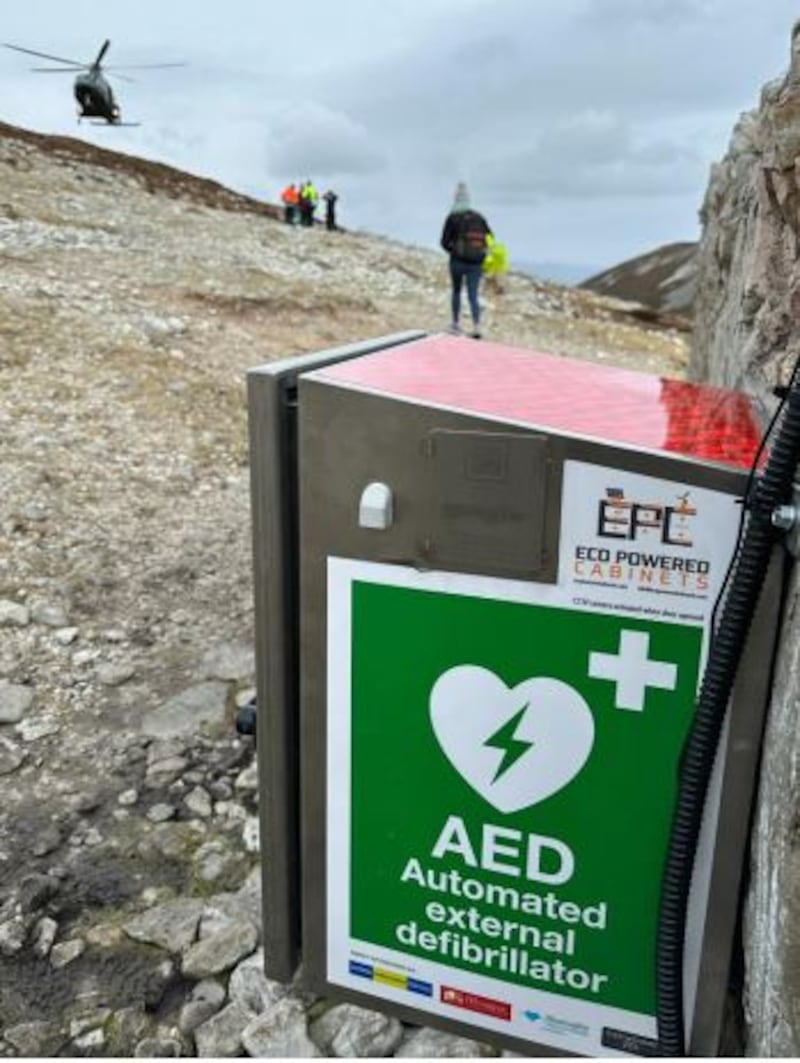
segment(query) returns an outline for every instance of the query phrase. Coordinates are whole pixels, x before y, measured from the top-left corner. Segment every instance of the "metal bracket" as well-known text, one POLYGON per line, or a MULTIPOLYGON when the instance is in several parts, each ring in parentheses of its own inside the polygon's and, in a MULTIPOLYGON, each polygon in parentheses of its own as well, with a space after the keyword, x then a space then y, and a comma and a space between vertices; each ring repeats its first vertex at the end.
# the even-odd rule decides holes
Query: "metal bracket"
POLYGON ((792 489, 791 501, 775 508, 771 516, 771 522, 773 526, 785 532, 785 545, 792 557, 796 559, 800 558, 800 484, 794 482, 792 489))

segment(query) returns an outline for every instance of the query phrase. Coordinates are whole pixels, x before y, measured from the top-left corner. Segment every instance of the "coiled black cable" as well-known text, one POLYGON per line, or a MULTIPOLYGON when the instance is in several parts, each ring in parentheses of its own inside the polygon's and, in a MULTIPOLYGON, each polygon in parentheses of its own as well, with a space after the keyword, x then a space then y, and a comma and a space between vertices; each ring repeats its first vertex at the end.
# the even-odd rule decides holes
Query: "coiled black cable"
POLYGON ((679 783, 662 884, 657 937, 656 973, 658 1046, 662 1056, 685 1056, 683 960, 689 891, 705 801, 719 740, 737 670, 767 570, 773 544, 778 534, 772 524, 772 512, 789 498, 800 455, 800 389, 797 385, 799 361, 792 375, 792 383, 784 401, 783 415, 763 473, 755 478, 746 505, 745 524, 735 553, 726 595, 712 641, 693 720, 681 758, 679 783))

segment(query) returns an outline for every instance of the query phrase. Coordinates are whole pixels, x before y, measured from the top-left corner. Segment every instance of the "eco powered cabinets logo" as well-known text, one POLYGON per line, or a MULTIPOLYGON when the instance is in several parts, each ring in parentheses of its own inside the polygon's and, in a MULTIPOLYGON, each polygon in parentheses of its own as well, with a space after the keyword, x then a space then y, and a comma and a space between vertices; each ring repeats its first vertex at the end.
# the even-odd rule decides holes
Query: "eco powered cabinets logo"
POLYGON ((573 574, 577 582, 635 588, 641 591, 651 590, 655 593, 673 593, 691 597, 706 597, 709 591, 710 560, 690 552, 694 545, 694 523, 699 514, 688 489, 676 494, 670 501, 638 500, 634 497, 627 497, 622 487, 607 487, 604 496, 597 501, 595 542, 579 542, 575 548, 573 574))
POLYGON ((658 541, 663 545, 692 547, 691 520, 698 512, 690 502, 690 491, 686 491, 677 497, 671 505, 659 502, 628 500, 622 488, 607 488, 605 498, 599 500, 597 533, 600 537, 638 541, 643 538, 658 541))
POLYGON ((364 564, 349 584, 350 648, 346 681, 331 696, 328 734, 339 735, 346 719, 350 741, 342 755, 349 764, 349 792, 340 794, 332 768, 334 833, 328 849, 339 854, 335 817, 347 815, 342 870, 334 867, 333 878, 345 884, 350 910, 331 910, 331 923, 350 928, 341 963, 356 949, 383 955, 415 976, 492 999, 506 999, 496 982, 616 1007, 650 1017, 654 1012, 654 928, 679 755, 692 711, 702 643, 701 627, 467 593, 472 577, 447 576, 446 587, 432 590, 424 575, 364 564))

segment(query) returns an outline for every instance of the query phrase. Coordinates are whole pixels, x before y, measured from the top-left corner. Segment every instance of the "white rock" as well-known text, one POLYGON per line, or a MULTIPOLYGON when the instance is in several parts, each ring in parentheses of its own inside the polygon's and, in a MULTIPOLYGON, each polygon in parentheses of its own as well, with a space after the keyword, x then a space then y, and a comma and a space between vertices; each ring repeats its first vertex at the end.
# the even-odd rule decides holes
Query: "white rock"
POLYGON ((40 919, 36 924, 34 932, 33 949, 36 954, 42 957, 46 957, 49 953, 53 945, 58 929, 58 923, 52 918, 45 916, 40 919))
POLYGON ((237 1056, 241 1055, 243 1033, 251 1017, 249 1013, 236 1004, 230 1004, 195 1029, 195 1039, 197 1056, 206 1059, 237 1056))
POLYGON ((178 1026, 181 1031, 186 1034, 190 1033, 216 1013, 220 1011, 226 999, 226 993, 224 987, 214 980, 207 979, 197 983, 192 991, 190 998, 181 1009, 178 1026))
POLYGON ((15 728, 16 732, 24 742, 35 742, 42 738, 58 734, 60 730, 60 726, 54 719, 48 718, 31 719, 25 718, 15 728))
POLYGON ((197 786, 190 791, 184 798, 184 802, 188 810, 198 817, 205 818, 209 818, 212 814, 213 809, 210 795, 204 788, 197 786))
POLYGON ((75 1047, 84 1052, 93 1054, 104 1047, 106 1043, 106 1037, 102 1027, 93 1029, 78 1037, 74 1038, 73 1043, 75 1047))
POLYGON ((56 603, 36 602, 31 606, 30 613, 31 620, 36 623, 50 627, 63 629, 68 625, 68 615, 65 608, 61 605, 56 603))
POLYGON ((151 822, 158 823, 162 823, 174 818, 176 814, 176 810, 174 806, 164 803, 157 803, 147 810, 146 816, 151 822))
POLYGON ((196 940, 198 926, 204 907, 204 901, 191 898, 180 898, 160 905, 124 923, 123 930, 130 937, 138 941, 156 945, 172 953, 180 953, 196 940))
POLYGON ((279 982, 267 978, 264 972, 264 952, 262 948, 236 966, 231 974, 228 986, 228 994, 231 1001, 236 1003, 254 1015, 261 1014, 290 991, 290 987, 279 982))
POLYGON ((260 852, 260 829, 259 818, 256 816, 249 816, 245 821, 242 832, 242 841, 246 851, 255 854, 260 852))
POLYGON ((10 956, 15 955, 21 951, 25 942, 26 928, 23 919, 18 916, 0 923, 0 955, 10 956))
POLYGON ((0 734, 0 776, 9 775, 15 771, 21 766, 25 759, 26 754, 14 743, 9 739, 0 734))
POLYGON ((0 679, 0 723, 16 723, 20 721, 25 713, 30 707, 34 699, 34 691, 31 687, 12 683, 5 679, 0 679))
POLYGON ((236 777, 234 785, 237 791, 248 792, 255 792, 258 788, 258 768, 257 761, 255 760, 236 777))
POLYGON ((85 942, 80 939, 71 939, 71 940, 54 945, 51 950, 50 955, 50 963, 53 968, 58 969, 62 968, 77 959, 85 950, 85 942))
POLYGON ((412 1032, 394 1053, 395 1057, 410 1058, 476 1058, 496 1055, 495 1050, 489 1046, 449 1033, 425 1027, 412 1032))
POLYGON ((221 973, 236 965, 239 961, 253 952, 258 944, 258 935, 255 926, 248 920, 242 920, 222 927, 218 932, 200 940, 187 948, 183 955, 182 966, 183 974, 187 977, 198 979, 221 973))
POLYGON ((235 703, 237 708, 241 708, 250 703, 257 696, 257 691, 255 687, 249 687, 238 691, 235 696, 235 703))
POLYGON ((402 1024, 397 1020, 381 1013, 351 1004, 341 1004, 333 1007, 311 1025, 310 1036, 324 1054, 344 1058, 384 1057, 391 1056, 402 1041, 404 1030, 402 1024))
POLYGON ((24 627, 28 625, 30 621, 30 611, 27 606, 3 598, 0 602, 0 627, 24 627))
POLYGON ((73 666, 77 668, 81 668, 89 664, 99 657, 99 651, 95 649, 85 648, 74 652, 71 659, 73 666))
POLYGON ((308 1035, 306 1013, 300 1001, 293 997, 286 996, 280 999, 273 1006, 250 1022, 243 1031, 242 1042, 249 1056, 256 1058, 320 1058, 321 1052, 308 1035))
POLYGON ((98 665, 95 673, 98 681, 103 685, 113 687, 122 685, 131 679, 135 674, 135 670, 131 665, 127 664, 106 663, 98 665))

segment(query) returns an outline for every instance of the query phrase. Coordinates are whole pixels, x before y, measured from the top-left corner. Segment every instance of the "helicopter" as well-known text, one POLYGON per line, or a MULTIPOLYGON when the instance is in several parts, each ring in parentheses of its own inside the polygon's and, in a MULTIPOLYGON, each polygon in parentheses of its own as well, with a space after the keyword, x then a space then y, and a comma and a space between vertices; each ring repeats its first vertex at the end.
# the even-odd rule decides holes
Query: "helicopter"
MULTIPOLYGON (((73 88, 78 110, 78 122, 84 118, 99 119, 95 124, 121 126, 139 125, 139 123, 122 122, 120 109, 109 83, 104 76, 103 71, 152 69, 183 66, 184 63, 163 63, 128 66, 120 68, 103 67, 102 63, 111 42, 106 38, 93 62, 88 64, 3 42, 5 47, 32 56, 68 65, 60 67, 33 67, 32 71, 45 73, 62 72, 77 73, 73 88)), ((114 73, 121 80, 132 81, 123 75, 114 73)))

